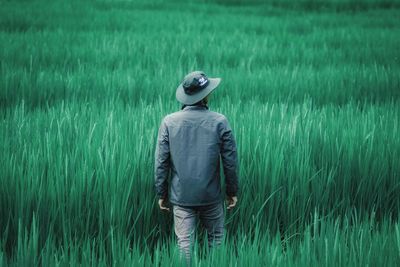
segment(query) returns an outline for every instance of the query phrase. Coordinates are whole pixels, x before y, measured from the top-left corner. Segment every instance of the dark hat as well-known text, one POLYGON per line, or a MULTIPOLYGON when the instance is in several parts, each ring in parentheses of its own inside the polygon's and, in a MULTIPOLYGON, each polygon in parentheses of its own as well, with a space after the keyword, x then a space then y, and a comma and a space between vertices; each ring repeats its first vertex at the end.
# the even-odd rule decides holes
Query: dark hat
POLYGON ((208 78, 203 71, 194 71, 185 76, 183 81, 178 87, 176 91, 176 97, 178 101, 185 105, 190 105, 194 104, 198 102, 204 98, 214 90, 219 84, 221 80, 220 78, 208 78))

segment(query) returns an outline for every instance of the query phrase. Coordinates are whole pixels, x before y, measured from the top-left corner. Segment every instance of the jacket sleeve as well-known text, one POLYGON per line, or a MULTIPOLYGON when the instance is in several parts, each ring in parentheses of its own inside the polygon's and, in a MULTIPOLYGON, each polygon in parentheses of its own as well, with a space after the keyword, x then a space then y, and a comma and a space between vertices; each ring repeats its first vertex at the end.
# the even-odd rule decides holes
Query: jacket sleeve
POLYGON ((168 178, 170 167, 170 155, 169 142, 168 131, 167 126, 164 119, 161 123, 159 130, 156 144, 155 157, 155 187, 158 198, 168 198, 168 178))
POLYGON ((221 155, 226 186, 226 194, 229 196, 236 196, 238 192, 239 188, 238 181, 238 161, 236 143, 230 126, 228 122, 225 117, 220 131, 221 145, 220 151, 221 155))

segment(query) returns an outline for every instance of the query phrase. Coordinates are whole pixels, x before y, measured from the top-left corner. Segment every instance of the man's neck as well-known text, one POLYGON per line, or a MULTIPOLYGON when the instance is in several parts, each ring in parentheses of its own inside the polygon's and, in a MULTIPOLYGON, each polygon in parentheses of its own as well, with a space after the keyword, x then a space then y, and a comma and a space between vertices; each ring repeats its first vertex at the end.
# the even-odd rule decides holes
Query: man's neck
POLYGON ((204 107, 208 109, 208 107, 207 103, 203 102, 198 102, 200 103, 196 103, 191 105, 183 105, 181 109, 183 109, 188 106, 193 106, 204 107))

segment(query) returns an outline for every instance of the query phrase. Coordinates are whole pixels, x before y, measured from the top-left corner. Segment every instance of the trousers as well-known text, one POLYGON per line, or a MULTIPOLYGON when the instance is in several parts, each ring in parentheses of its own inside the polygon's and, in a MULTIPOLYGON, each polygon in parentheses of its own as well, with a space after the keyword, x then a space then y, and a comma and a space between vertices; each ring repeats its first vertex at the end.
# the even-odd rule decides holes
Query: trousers
POLYGON ((222 242, 224 234, 224 217, 223 202, 218 202, 220 203, 203 206, 198 206, 186 207, 175 205, 173 206, 174 222, 174 228, 177 239, 178 246, 181 253, 185 257, 187 262, 190 262, 191 256, 191 248, 195 239, 195 230, 198 219, 199 220, 207 232, 208 246, 211 248, 220 245, 222 242))

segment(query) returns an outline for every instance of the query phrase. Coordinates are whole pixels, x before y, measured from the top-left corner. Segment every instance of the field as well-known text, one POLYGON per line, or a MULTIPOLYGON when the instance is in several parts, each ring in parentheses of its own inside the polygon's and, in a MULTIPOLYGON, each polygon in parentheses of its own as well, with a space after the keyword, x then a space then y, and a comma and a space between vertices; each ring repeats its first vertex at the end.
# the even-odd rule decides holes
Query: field
POLYGON ((365 0, 294 1, 258 0, 149 1, 63 0, 0 1, 0 184, 0 266, 181 266, 170 213, 159 212, 154 187, 154 153, 157 130, 163 116, 180 109, 174 91, 185 74, 194 70, 203 70, 211 77, 222 77, 221 85, 211 96, 209 109, 226 114, 237 140, 240 165, 240 191, 238 207, 233 212, 226 212, 226 240, 220 248, 208 252, 201 230, 195 247, 194 266, 400 266, 400 1, 365 0))

